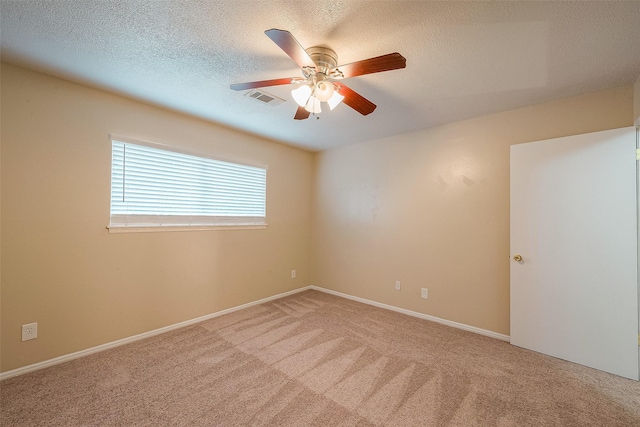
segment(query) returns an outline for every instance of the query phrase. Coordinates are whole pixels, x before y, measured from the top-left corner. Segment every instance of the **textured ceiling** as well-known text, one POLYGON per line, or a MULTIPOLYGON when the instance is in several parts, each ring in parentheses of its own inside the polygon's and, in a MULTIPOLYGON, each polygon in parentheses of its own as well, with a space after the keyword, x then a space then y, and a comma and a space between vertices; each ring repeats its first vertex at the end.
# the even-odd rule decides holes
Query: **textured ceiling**
POLYGON ((640 2, 519 2, 327 1, 59 1, 0 1, 2 60, 177 110, 265 137, 312 150, 322 150, 630 83, 640 74, 640 2), (350 78, 343 81, 379 107, 370 115, 362 116, 345 105, 303 121, 293 121, 296 108, 287 86, 263 88, 287 102, 271 107, 229 89, 229 83, 301 76, 299 68, 263 32, 271 27, 290 31, 305 48, 324 44, 337 52, 340 65, 396 51, 407 57, 407 69, 350 78))

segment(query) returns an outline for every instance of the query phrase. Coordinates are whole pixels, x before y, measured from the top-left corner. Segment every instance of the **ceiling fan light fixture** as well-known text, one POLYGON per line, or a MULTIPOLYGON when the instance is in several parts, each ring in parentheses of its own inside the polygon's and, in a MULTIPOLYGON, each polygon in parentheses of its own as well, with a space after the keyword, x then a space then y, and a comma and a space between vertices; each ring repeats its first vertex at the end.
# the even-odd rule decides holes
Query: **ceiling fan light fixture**
POLYGON ((330 108, 330 110, 333 110, 337 105, 341 103, 344 98, 344 96, 339 94, 337 91, 334 91, 331 97, 327 102, 330 108))
POLYGON ((304 107, 308 104, 312 93, 312 90, 310 86, 305 84, 306 85, 301 85, 291 91, 292 96, 294 100, 299 106, 304 107))
POLYGON ((321 102, 327 102, 333 96, 334 92, 334 87, 333 83, 325 80, 321 80, 316 83, 314 94, 321 102))
POLYGON ((317 98, 315 96, 311 96, 308 101, 304 109, 313 114, 317 114, 321 113, 321 101, 317 98))

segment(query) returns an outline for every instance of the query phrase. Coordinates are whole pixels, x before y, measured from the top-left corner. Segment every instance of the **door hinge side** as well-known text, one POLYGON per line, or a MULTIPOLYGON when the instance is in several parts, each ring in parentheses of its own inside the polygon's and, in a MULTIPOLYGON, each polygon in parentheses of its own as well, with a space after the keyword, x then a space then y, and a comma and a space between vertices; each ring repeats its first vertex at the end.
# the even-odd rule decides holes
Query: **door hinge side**
POLYGON ((636 150, 636 160, 640 160, 640 148, 639 148, 637 149, 636 150))

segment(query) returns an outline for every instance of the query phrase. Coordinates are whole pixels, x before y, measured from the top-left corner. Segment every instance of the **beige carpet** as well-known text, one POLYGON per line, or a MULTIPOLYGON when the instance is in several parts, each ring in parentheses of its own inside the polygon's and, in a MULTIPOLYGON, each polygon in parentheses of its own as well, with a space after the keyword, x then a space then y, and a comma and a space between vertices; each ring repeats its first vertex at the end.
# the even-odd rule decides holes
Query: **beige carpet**
POLYGON ((192 326, 1 382, 2 426, 374 426, 640 426, 640 383, 518 348, 507 343, 314 291, 307 291, 283 299, 253 307, 192 326))

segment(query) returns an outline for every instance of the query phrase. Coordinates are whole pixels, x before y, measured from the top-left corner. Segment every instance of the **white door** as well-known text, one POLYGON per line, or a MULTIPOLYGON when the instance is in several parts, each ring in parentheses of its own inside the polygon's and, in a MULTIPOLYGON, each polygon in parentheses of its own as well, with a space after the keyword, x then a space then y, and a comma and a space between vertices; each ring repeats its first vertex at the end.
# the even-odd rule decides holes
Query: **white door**
POLYGON ((638 306, 636 180, 636 157, 635 127, 606 131, 511 146, 511 246, 510 276, 511 302, 511 344, 633 379, 638 379, 638 306), (522 261, 513 260, 516 254, 521 255, 522 261))

